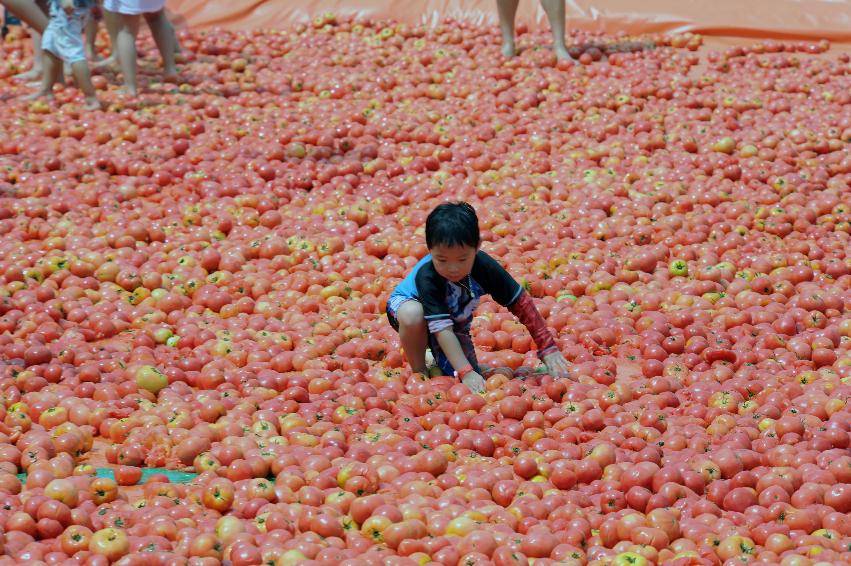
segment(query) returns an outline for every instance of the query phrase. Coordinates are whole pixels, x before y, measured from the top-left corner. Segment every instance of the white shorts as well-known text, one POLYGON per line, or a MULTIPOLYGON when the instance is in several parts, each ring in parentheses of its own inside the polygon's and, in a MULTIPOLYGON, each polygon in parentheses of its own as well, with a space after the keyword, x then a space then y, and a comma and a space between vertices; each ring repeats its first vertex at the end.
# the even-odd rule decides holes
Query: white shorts
POLYGON ((86 21, 90 14, 90 9, 75 9, 71 15, 66 14, 63 9, 51 10, 48 24, 43 33, 42 40, 42 48, 70 65, 87 59, 84 46, 83 31, 86 21))
POLYGON ((104 0, 103 4, 103 8, 108 11, 128 15, 137 15, 157 12, 161 10, 165 7, 166 0, 104 0))

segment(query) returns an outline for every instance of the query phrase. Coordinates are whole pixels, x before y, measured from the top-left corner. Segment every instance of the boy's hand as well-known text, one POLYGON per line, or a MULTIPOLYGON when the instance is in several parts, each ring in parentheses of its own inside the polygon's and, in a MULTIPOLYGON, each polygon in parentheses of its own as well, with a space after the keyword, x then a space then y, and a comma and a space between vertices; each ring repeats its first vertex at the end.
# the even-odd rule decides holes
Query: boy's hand
POLYGON ((60 0, 60 4, 63 10, 69 15, 73 13, 75 8, 74 4, 74 0, 60 0))
POLYGON ((478 373, 474 371, 467 374, 461 379, 462 383, 468 387, 473 394, 481 394, 485 392, 485 379, 478 373))
POLYGON ((561 352, 555 351, 544 356, 543 360, 547 368, 549 374, 558 379, 570 377, 568 364, 561 352))

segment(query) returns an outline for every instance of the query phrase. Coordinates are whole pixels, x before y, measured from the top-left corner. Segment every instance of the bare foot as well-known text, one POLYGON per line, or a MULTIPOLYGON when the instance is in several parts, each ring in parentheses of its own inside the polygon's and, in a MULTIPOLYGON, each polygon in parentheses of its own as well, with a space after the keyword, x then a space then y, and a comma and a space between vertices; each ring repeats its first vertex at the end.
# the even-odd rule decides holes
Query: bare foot
POLYGON ((39 90, 32 93, 21 97, 21 100, 28 101, 32 101, 40 99, 45 98, 49 100, 53 100, 54 96, 53 96, 52 92, 48 92, 43 90, 39 90))
POLYGON ((125 85, 118 89, 118 93, 123 96, 133 97, 134 98, 138 96, 138 88, 132 87, 125 85))
POLYGON ((110 56, 106 58, 96 62, 92 66, 96 69, 107 68, 112 68, 116 66, 117 62, 115 56, 110 56))
POLYGON ((580 64, 578 60, 573 58, 570 54, 566 47, 562 46, 557 46, 554 49, 558 61, 567 61, 575 65, 579 65, 580 64))
POLYGON ((87 97, 86 99, 85 108, 88 110, 102 110, 104 107, 103 103, 95 97, 90 97, 92 98, 87 97))
POLYGON ((515 56, 516 52, 515 44, 512 42, 504 42, 501 50, 504 57, 511 58, 515 56))
POLYGON ((15 80, 29 82, 40 78, 42 74, 42 69, 34 67, 27 71, 18 74, 13 77, 15 80))

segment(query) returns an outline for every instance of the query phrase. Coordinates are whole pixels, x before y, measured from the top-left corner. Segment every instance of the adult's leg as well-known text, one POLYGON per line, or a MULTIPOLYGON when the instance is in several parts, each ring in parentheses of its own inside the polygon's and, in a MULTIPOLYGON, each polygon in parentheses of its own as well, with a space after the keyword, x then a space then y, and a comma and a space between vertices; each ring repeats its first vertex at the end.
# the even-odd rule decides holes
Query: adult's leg
POLYGON ((177 36, 176 29, 173 24, 170 20, 168 20, 173 38, 175 49, 175 54, 177 55, 181 54, 182 50, 180 43, 177 36))
POLYGON ((46 13, 32 0, 2 0, 3 5, 20 19, 40 34, 44 31, 48 23, 48 18, 46 13))
POLYGON ((175 41, 176 37, 174 29, 165 14, 164 9, 154 13, 146 13, 145 17, 155 42, 163 60, 164 75, 168 78, 176 77, 177 73, 175 62, 175 41))
POLYGON ((176 29, 171 19, 168 14, 168 12, 164 12, 166 21, 168 25, 173 36, 175 54, 180 54, 182 49, 179 41, 177 37, 176 29))
POLYGON ((410 300, 400 305, 395 315, 399 325, 400 342, 413 372, 426 374, 427 370, 425 354, 428 343, 428 329, 424 318, 422 305, 418 301, 410 300))
POLYGON ((568 51, 565 45, 565 4, 564 0, 540 0, 549 21, 553 38, 553 48, 558 60, 573 60, 568 51))
POLYGON ((139 16, 114 13, 117 24, 116 51, 120 67, 124 77, 124 91, 134 96, 138 94, 137 75, 137 59, 136 40, 139 29, 139 16))
POLYGON ((502 54, 506 57, 513 57, 515 54, 515 40, 514 36, 515 30, 514 25, 517 9, 519 4, 519 0, 497 0, 497 5, 499 17, 499 22, 503 40, 502 54))

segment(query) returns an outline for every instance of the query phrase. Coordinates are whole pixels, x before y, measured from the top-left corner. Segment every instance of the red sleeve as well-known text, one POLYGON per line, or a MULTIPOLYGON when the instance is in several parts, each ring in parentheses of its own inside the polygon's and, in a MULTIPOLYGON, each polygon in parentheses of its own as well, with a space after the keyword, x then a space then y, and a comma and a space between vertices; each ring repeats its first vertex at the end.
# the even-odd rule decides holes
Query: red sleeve
POLYGON ((535 343, 538 350, 538 355, 541 359, 546 355, 558 350, 553 336, 547 327, 543 318, 535 306, 533 301, 529 294, 524 291, 520 295, 518 299, 509 307, 511 311, 529 331, 535 343))

